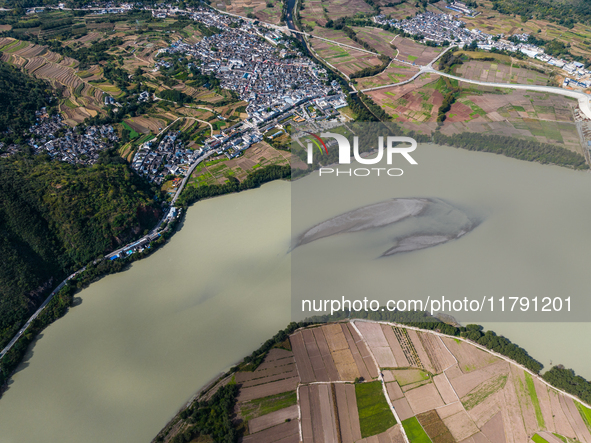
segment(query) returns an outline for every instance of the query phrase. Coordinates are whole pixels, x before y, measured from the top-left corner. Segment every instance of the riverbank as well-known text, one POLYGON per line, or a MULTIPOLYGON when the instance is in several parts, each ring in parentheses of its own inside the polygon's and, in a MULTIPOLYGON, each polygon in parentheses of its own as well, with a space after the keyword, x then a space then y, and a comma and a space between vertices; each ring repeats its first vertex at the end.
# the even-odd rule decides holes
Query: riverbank
MULTIPOLYGON (((202 395, 195 395, 153 439, 152 443, 174 443, 210 435, 211 429, 200 421, 199 417, 223 397, 225 406, 217 410, 225 421, 224 435, 231 441, 254 441, 272 436, 280 438, 297 431, 300 441, 321 433, 349 434, 364 423, 359 395, 340 397, 339 391, 345 386, 379 382, 395 420, 362 436, 369 437, 385 431, 406 435, 408 420, 415 415, 421 421, 427 411, 443 413, 436 435, 441 435, 444 430, 457 438, 470 423, 470 434, 480 431, 487 435, 495 428, 496 435, 532 436, 532 433, 548 431, 585 442, 591 442, 586 416, 591 407, 589 403, 550 382, 548 378, 506 356, 470 338, 477 331, 488 337, 497 335, 490 331, 484 332, 475 325, 459 328, 445 324, 423 313, 393 313, 381 319, 347 318, 310 319, 312 323, 291 324, 268 341, 262 348, 220 377, 202 395), (297 384, 277 384, 282 375, 275 375, 266 382, 265 377, 287 371, 286 361, 295 361, 297 384), (292 402, 285 402, 294 387, 297 412, 292 418, 298 423, 295 428, 282 420, 275 421, 275 415, 290 416, 289 408, 292 402), (321 385, 329 386, 332 393, 322 407, 322 392, 317 393, 308 400, 308 390, 316 389, 321 385), (310 365, 310 352, 325 348, 322 360, 324 368, 310 365), (365 355, 345 364, 344 355, 352 349, 365 355), (553 423, 557 414, 566 414, 573 427, 553 423), (313 403, 319 394, 321 399, 319 409, 312 414, 308 401, 313 403), (248 366, 254 355, 266 369, 248 366), (463 415, 462 425, 446 418, 455 414, 463 415), (510 416, 516 412, 523 417, 523 421, 514 422, 510 416), (330 410, 335 412, 331 419, 319 419, 330 410), (567 409, 550 401, 556 395, 567 409), (322 430, 316 429, 314 420, 323 422, 322 430), (346 411, 351 408, 360 414, 351 416, 346 411), (418 373, 421 382, 412 384, 413 379, 418 373), (523 390, 524 382, 527 395, 517 397, 523 390), (262 379, 257 386, 251 381, 262 379), (468 383, 472 389, 465 389, 464 383, 468 383), (498 401, 497 392, 505 399, 498 401), (265 406, 257 411, 257 404, 265 406), (446 407, 454 412, 445 413, 446 407)), ((424 427, 429 437, 432 428, 424 427)))
MULTIPOLYGON (((105 276, 127 270, 132 263, 151 255, 164 244, 175 233, 176 228, 185 216, 187 207, 201 200, 256 188, 273 180, 290 178, 291 166, 276 166, 272 165, 258 169, 241 183, 235 179, 224 185, 193 187, 181 194, 179 205, 185 209, 178 218, 174 219, 167 223, 155 240, 144 247, 141 252, 136 252, 130 255, 112 260, 104 259, 90 264, 73 274, 56 289, 55 294, 50 295, 49 299, 17 335, 17 340, 10 344, 0 359, 0 398, 8 386, 8 382, 25 356, 30 345, 41 332, 49 325, 65 315, 72 305, 74 295, 94 282, 105 276)), ((157 227, 163 225, 160 220, 157 227)))
POLYGON ((190 207, 175 233, 157 253, 131 264, 128 272, 120 272, 101 279, 76 295, 74 306, 67 315, 47 328, 33 341, 0 402, 0 426, 3 438, 18 441, 38 441, 62 443, 118 441, 147 442, 168 422, 174 411, 189 400, 188 393, 196 391, 219 373, 221 368, 229 368, 244 357, 244 349, 253 349, 289 322, 289 255, 290 184, 282 181, 274 181, 254 190, 207 199, 190 207), (22 427, 22 410, 28 410, 33 424, 22 427))

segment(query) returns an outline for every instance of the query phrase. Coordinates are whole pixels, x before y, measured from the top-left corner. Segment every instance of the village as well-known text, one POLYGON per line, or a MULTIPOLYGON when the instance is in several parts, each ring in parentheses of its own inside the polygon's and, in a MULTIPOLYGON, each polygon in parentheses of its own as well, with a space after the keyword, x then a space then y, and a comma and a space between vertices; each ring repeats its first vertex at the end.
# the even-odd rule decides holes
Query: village
POLYGON ((295 129, 306 122, 316 122, 342 119, 342 115, 335 110, 347 105, 344 95, 340 94, 321 98, 306 99, 292 107, 286 112, 279 112, 263 123, 257 124, 254 118, 244 120, 211 136, 205 142, 203 147, 192 150, 184 147, 179 138, 180 132, 176 131, 165 135, 158 144, 155 140, 145 142, 133 157, 131 167, 148 180, 157 184, 162 184, 169 176, 185 177, 189 170, 191 165, 213 152, 217 155, 224 155, 229 159, 237 157, 244 151, 254 144, 265 140, 270 141, 279 136, 288 132, 288 125, 295 129))
POLYGON ((280 31, 272 30, 265 27, 217 13, 211 9, 200 8, 190 16, 208 26, 214 26, 222 31, 210 36, 204 36, 200 41, 193 45, 178 41, 161 51, 160 55, 178 53, 194 57, 203 73, 213 73, 220 79, 221 88, 236 91, 241 99, 249 102, 246 111, 254 124, 263 123, 306 101, 342 92, 338 83, 328 84, 326 70, 302 55, 280 31))
MULTIPOLYGON (((167 55, 181 54, 192 59, 191 64, 199 67, 202 73, 216 75, 222 88, 237 92, 240 99, 248 103, 246 110, 248 118, 211 136, 200 149, 193 151, 174 148, 176 135, 167 135, 156 147, 147 141, 133 158, 132 167, 151 181, 161 183, 167 175, 185 176, 190 164, 212 149, 219 155, 224 154, 230 159, 238 156, 252 145, 261 141, 266 137, 270 140, 287 131, 287 122, 293 126, 306 121, 315 121, 341 117, 337 110, 348 105, 340 84, 336 81, 328 82, 326 70, 302 55, 280 31, 217 13, 211 9, 199 8, 189 16, 193 19, 221 32, 205 37, 192 46, 180 39, 160 51, 153 70, 169 67, 171 63, 165 60, 167 55)), ((152 11, 156 17, 168 13, 152 11)))
POLYGON ((37 154, 46 153, 52 158, 73 164, 94 165, 99 159, 99 153, 105 149, 112 148, 119 139, 113 127, 109 125, 92 126, 72 128, 64 123, 60 115, 48 116, 44 108, 37 112, 37 123, 29 129, 31 136, 27 143, 37 154))
POLYGON ((203 151, 202 149, 195 150, 185 149, 183 143, 178 138, 180 131, 164 135, 159 143, 152 148, 153 141, 146 141, 134 156, 131 165, 132 168, 151 182, 161 185, 165 178, 170 175, 179 175, 184 176, 192 163, 199 158, 203 151))
POLYGON ((426 11, 408 19, 400 20, 390 19, 384 15, 375 16, 373 20, 380 25, 388 25, 394 28, 399 29, 413 36, 417 36, 425 42, 432 42, 437 45, 445 46, 452 44, 464 48, 479 49, 489 51, 493 50, 513 52, 520 52, 530 57, 541 61, 551 66, 561 69, 572 78, 565 77, 562 87, 568 87, 587 88, 591 86, 591 71, 584 68, 584 64, 576 61, 571 62, 546 54, 543 48, 530 43, 530 35, 525 33, 508 36, 502 34, 496 35, 488 34, 476 29, 469 30, 458 17, 450 14, 442 14, 426 11))
MULTIPOLYGON (((329 82, 326 70, 303 55, 291 41, 280 31, 218 13, 214 10, 199 7, 188 15, 215 32, 192 45, 178 39, 167 48, 159 50, 153 70, 169 67, 167 56, 180 54, 191 59, 190 65, 197 67, 204 74, 216 74, 222 88, 235 91, 241 100, 247 101, 246 111, 248 118, 211 136, 200 148, 190 149, 181 142, 178 132, 171 131, 158 139, 144 142, 132 158, 131 167, 151 182, 161 184, 170 176, 185 176, 191 165, 203 155, 212 150, 229 158, 237 157, 246 149, 267 137, 269 141, 287 131, 286 125, 341 117, 337 110, 348 104, 338 81, 329 82)), ((116 131, 110 126, 85 128, 83 133, 67 126, 59 116, 47 117, 42 109, 38 114, 38 123, 30 129, 31 137, 28 143, 37 153, 46 152, 54 158, 69 162, 90 165, 96 163, 99 151, 112 146, 118 140, 116 131)), ((178 11, 153 11, 153 15, 175 15, 178 11)), ((17 151, 16 147, 7 146, 2 148, 8 156, 17 151)), ((105 104, 119 106, 111 96, 105 95, 105 104)), ((138 101, 149 99, 140 95, 138 101)))

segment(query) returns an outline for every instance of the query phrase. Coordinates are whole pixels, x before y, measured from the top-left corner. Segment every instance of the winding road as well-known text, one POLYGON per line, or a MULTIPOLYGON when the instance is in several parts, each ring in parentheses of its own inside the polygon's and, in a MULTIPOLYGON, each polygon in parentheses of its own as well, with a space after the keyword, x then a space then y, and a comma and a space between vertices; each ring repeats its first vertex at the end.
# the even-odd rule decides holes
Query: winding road
POLYGON ((456 46, 450 46, 428 64, 424 66, 419 66, 419 71, 409 79, 401 82, 365 89, 358 91, 363 93, 381 89, 399 86, 410 83, 415 80, 420 76, 424 74, 434 74, 442 76, 467 83, 492 87, 536 91, 561 95, 577 99, 582 113, 591 120, 591 105, 590 96, 582 92, 552 86, 530 85, 507 83, 486 82, 468 79, 436 70, 433 65, 440 57, 456 46))
MULTIPOLYGON (((82 268, 70 275, 59 284, 50 294, 35 312, 19 330, 9 343, 0 352, 0 359, 2 359, 22 336, 31 324, 46 307, 53 298, 67 283, 71 279, 80 273, 86 270, 86 265, 82 268)), ((157 238, 161 226, 168 216, 168 212, 149 233, 145 236, 116 250, 111 252, 103 257, 103 260, 108 259, 128 249, 132 246, 137 244, 144 240, 151 241, 157 238)), ((192 173, 196 167, 215 152, 210 150, 208 153, 200 157, 192 164, 174 196, 169 207, 173 207, 185 186, 192 173)), ((211 135, 213 135, 213 126, 208 122, 197 119, 193 117, 180 117, 159 132, 158 136, 162 134, 170 128, 177 121, 183 118, 194 120, 208 124, 211 130, 211 135)), ((98 259, 95 264, 99 261, 98 259)))

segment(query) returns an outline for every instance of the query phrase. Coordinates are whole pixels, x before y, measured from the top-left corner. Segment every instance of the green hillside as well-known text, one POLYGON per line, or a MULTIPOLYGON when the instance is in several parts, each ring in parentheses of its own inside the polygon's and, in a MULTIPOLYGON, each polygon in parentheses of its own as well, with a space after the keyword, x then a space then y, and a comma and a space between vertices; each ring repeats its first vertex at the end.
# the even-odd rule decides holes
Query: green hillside
POLYGON ((39 110, 43 107, 48 105, 50 98, 53 94, 46 83, 40 80, 30 77, 9 65, 0 61, 0 141, 7 142, 18 142, 24 130, 28 128, 35 123, 35 111, 39 110))
MULTIPOLYGON (((154 190, 122 164, 98 164, 92 167, 81 167, 59 162, 51 162, 42 157, 18 156, 0 160, 0 255, 2 263, 0 270, 0 348, 6 344, 30 314, 44 299, 49 289, 72 271, 137 236, 155 225, 160 212, 154 200, 154 190)), ((104 152, 102 162, 109 161, 104 152)))

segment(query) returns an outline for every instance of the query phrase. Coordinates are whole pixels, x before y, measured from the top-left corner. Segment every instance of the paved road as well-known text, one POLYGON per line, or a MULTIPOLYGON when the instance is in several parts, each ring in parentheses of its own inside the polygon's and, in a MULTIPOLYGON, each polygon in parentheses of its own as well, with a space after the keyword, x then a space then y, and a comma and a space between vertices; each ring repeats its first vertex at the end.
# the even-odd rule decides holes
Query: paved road
POLYGON ((180 185, 171 202, 171 206, 174 206, 183 189, 190 177, 195 168, 203 161, 210 157, 214 153, 213 149, 206 154, 198 159, 192 164, 180 185))
POLYGON ((550 86, 528 85, 505 83, 486 82, 467 79, 450 74, 438 71, 431 67, 423 66, 420 71, 408 80, 402 82, 361 90, 360 92, 366 92, 403 85, 412 82, 422 74, 431 73, 439 75, 467 83, 500 88, 528 90, 543 92, 561 95, 577 99, 581 110, 586 117, 591 119, 591 104, 589 95, 581 92, 550 86))
MULTIPOLYGON (((68 281, 80 273, 86 270, 85 266, 69 276, 58 285, 12 339, 0 353, 0 360, 10 350, 30 325, 39 315, 45 308, 57 293, 65 286, 68 281)), ((166 213, 153 230, 149 234, 110 253, 105 255, 103 259, 109 259, 115 255, 117 255, 144 240, 152 241, 157 238, 160 227, 167 217, 168 213, 166 213)), ((176 192, 171 203, 170 207, 174 206, 195 167, 214 153, 214 151, 211 151, 196 160, 191 166, 176 192)), ((177 119, 161 131, 159 135, 165 131, 179 119, 177 119)), ((191 117, 181 117, 189 119, 196 120, 201 122, 201 120, 191 117)), ((212 136, 213 134, 213 127, 207 122, 210 126, 212 136)))
POLYGON ((0 353, 0 359, 6 354, 23 334, 30 325, 38 316, 52 299, 65 285, 70 279, 74 277, 79 273, 85 270, 87 268, 84 267, 69 276, 58 285, 54 290, 46 299, 33 315, 29 319, 18 332, 8 344, 0 353))
POLYGON ((590 97, 585 93, 558 87, 535 85, 511 84, 505 83, 485 82, 467 79, 442 72, 436 70, 432 68, 426 68, 421 72, 433 73, 464 82, 478 85, 514 89, 518 89, 536 91, 551 93, 565 96, 577 99, 581 110, 587 118, 591 119, 591 110, 590 97))

